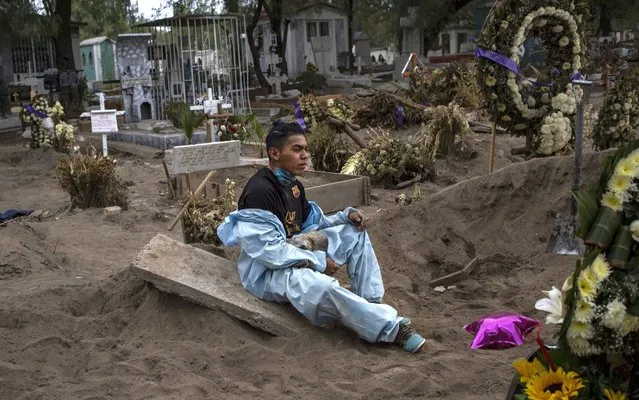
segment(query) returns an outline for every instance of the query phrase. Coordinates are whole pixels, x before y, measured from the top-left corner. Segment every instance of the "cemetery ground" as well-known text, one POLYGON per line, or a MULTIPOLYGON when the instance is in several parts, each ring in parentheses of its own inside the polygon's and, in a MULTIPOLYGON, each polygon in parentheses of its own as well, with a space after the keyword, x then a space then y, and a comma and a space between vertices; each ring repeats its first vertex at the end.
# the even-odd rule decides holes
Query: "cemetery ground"
MULTIPOLYGON (((486 175, 490 134, 477 134, 468 139, 475 156, 465 159, 438 160, 435 181, 420 183, 422 199, 408 206, 398 206, 393 199, 401 191, 373 189, 373 204, 362 209, 373 218, 369 231, 382 268, 386 289, 385 301, 409 316, 428 341, 419 355, 410 355, 391 345, 368 344, 341 328, 311 328, 311 333, 291 338, 273 337, 221 312, 196 305, 160 291, 134 277, 128 267, 137 254, 158 232, 182 241, 181 229, 167 230, 168 222, 178 213, 179 205, 166 197, 168 191, 161 161, 150 152, 140 153, 114 145, 109 151, 118 159, 118 172, 129 187, 130 209, 118 215, 105 216, 102 209, 70 210, 68 194, 61 189, 53 172, 61 153, 27 149, 21 140, 0 141, 0 211, 12 208, 37 210, 31 216, 0 225, 0 399, 194 399, 198 398, 363 399, 399 398, 504 399, 513 372, 510 361, 533 350, 534 344, 506 351, 472 352, 469 347, 472 337, 461 329, 466 323, 495 310, 512 310, 540 319, 544 316, 534 309, 534 300, 573 269, 574 258, 543 253, 557 212, 568 213, 572 158, 556 157, 526 161, 510 155, 510 148, 522 146, 522 139, 498 134, 495 165, 496 173, 486 175), (472 258, 478 258, 474 272, 440 293, 428 285, 432 279, 462 269, 472 258)), ((586 151, 582 179, 586 182, 593 180, 604 154, 586 151)), ((547 341, 553 343, 551 332, 543 332, 547 341)))

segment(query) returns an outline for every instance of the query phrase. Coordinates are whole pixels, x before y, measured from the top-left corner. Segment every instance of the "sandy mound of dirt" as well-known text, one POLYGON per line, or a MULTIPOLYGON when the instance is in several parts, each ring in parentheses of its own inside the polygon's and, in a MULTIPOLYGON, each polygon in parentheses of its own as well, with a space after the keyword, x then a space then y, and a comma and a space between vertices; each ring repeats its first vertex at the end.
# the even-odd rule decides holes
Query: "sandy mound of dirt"
MULTIPOLYGON (((0 398, 113 399, 276 398, 280 399, 383 398, 503 399, 512 376, 511 361, 530 352, 531 346, 500 352, 471 352, 468 347, 472 337, 463 331, 463 325, 491 311, 511 310, 542 318, 532 305, 552 285, 560 285, 576 258, 543 254, 557 212, 568 212, 572 170, 571 158, 547 158, 514 165, 490 175, 463 182, 409 206, 399 207, 377 214, 370 233, 383 268, 388 302, 413 319, 415 327, 428 338, 422 355, 407 355, 393 346, 366 344, 344 329, 317 329, 311 336, 288 339, 271 337, 217 311, 203 308, 165 294, 133 278, 124 267, 134 256, 132 243, 126 243, 121 251, 123 270, 106 279, 80 283, 74 277, 85 263, 89 269, 104 253, 74 251, 67 246, 62 254, 72 266, 65 269, 63 259, 52 253, 51 230, 40 226, 11 228, 11 235, 1 234, 0 247, 0 279, 15 280, 16 285, 0 295, 0 342, 5 350, 0 355, 0 398), (471 276, 444 293, 436 293, 427 284, 434 277, 462 268, 472 257, 479 257, 478 266, 471 276), (32 281, 21 279, 37 272, 42 276, 32 281), (23 245, 35 235, 38 246, 23 245), (59 267, 50 271, 45 259, 59 267)), ((604 155, 599 153, 585 155, 583 177, 585 183, 596 179, 604 155)), ((114 243, 132 240, 130 231, 111 229, 108 236, 114 243)))

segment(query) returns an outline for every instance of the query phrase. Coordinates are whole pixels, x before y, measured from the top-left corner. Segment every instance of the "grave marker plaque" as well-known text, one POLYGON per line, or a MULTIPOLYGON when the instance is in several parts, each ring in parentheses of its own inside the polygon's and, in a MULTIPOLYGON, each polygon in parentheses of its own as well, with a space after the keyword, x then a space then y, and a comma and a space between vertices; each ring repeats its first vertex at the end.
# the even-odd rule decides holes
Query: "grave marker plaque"
POLYGON ((206 143, 191 145, 177 146, 173 148, 173 155, 172 168, 174 174, 189 173, 203 171, 208 171, 216 169, 238 166, 240 163, 240 153, 241 145, 240 141, 226 141, 222 142, 206 143))

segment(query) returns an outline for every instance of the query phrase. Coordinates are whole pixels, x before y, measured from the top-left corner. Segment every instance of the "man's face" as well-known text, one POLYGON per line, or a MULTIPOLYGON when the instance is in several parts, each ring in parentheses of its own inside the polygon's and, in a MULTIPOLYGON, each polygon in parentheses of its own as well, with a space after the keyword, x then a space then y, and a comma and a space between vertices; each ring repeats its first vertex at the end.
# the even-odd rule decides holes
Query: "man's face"
POLYGON ((281 150, 274 148, 269 149, 269 153, 275 166, 286 170, 294 175, 303 175, 308 163, 309 156, 308 152, 307 143, 305 136, 301 134, 296 134, 289 137, 283 146, 281 150))

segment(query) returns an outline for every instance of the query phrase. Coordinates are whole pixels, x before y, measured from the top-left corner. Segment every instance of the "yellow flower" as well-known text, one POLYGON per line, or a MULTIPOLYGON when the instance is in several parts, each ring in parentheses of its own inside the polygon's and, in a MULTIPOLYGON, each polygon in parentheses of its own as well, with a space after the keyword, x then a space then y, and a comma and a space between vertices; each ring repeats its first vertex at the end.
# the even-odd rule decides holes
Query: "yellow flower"
POLYGON ((497 82, 496 78, 491 76, 487 76, 485 81, 486 85, 486 86, 491 87, 495 86, 495 85, 497 82))
POLYGON ((604 391, 604 395, 605 395, 607 400, 627 400, 626 396, 623 392, 619 391, 615 391, 608 388, 607 387, 604 391))
POLYGON ((537 374, 546 370, 542 363, 536 358, 531 362, 521 357, 520 359, 513 361, 512 365, 520 376, 520 383, 526 383, 530 379, 537 374))
POLYGON ((561 367, 554 371, 544 371, 534 376, 527 382, 525 391, 529 399, 534 400, 550 400, 567 399, 579 396, 579 390, 584 387, 582 380, 578 374, 571 371, 566 373, 561 367))
POLYGON ((574 338, 578 338, 591 339, 594 333, 593 332, 590 325, 588 323, 572 320, 567 333, 569 337, 574 338))
POLYGON ((594 314, 593 305, 592 303, 582 300, 578 300, 575 311, 574 319, 579 322, 587 323, 590 322, 594 314))
POLYGON ((620 330, 620 335, 625 336, 631 332, 639 330, 639 317, 634 316, 627 313, 624 317, 623 324, 620 330))
POLYGON ((614 211, 618 212, 622 211, 622 207, 623 203, 622 198, 617 195, 616 194, 611 192, 608 192, 603 195, 602 201, 602 205, 611 209, 614 211))
POLYGON ((582 357, 602 353, 601 349, 594 346, 585 338, 576 336, 568 336, 568 343, 571 350, 575 355, 582 357))
POLYGON ((623 198, 625 194, 628 190, 632 182, 633 177, 626 175, 619 175, 615 174, 608 183, 608 189, 613 192, 619 195, 619 197, 623 198))
POLYGON ((615 167, 614 176, 620 175, 627 176, 634 178, 637 172, 634 163, 627 157, 618 162, 617 166, 615 167))
POLYGON ((597 284, 594 280, 593 274, 588 269, 582 271, 579 276, 577 284, 581 298, 589 301, 593 301, 597 293, 597 284))
POLYGON ((639 151, 637 150, 635 150, 627 157, 626 158, 630 164, 631 163, 634 167, 639 167, 639 151))
POLYGON ((589 268, 596 282, 600 283, 607 278, 610 274, 610 268, 603 254, 599 254, 595 259, 589 268))

